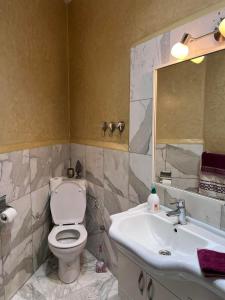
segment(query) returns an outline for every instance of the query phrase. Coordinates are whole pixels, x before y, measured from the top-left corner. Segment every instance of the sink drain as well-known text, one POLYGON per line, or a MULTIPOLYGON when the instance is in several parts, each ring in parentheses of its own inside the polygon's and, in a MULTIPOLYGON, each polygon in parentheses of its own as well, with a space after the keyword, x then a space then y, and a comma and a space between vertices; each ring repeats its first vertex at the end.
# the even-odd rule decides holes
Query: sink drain
POLYGON ((170 256, 171 254, 172 253, 168 250, 163 249, 159 251, 159 254, 165 256, 170 256))

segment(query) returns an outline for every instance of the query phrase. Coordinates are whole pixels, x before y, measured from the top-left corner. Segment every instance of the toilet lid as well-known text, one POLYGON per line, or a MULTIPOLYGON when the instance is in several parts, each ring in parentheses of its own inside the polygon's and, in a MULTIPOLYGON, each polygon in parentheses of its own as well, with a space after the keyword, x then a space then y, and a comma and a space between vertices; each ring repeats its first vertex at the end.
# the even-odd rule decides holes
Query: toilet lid
POLYGON ((84 218, 86 207, 86 190, 79 185, 74 182, 64 182, 58 186, 51 194, 50 207, 53 220, 56 225, 69 224, 78 224, 82 222, 84 218))

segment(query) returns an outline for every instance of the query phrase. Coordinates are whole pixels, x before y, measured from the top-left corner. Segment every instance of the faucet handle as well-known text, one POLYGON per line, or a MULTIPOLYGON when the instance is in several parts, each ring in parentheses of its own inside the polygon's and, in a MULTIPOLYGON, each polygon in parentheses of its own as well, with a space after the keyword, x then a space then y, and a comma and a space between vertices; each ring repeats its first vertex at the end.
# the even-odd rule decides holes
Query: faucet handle
POLYGON ((176 205, 178 209, 179 208, 185 208, 185 200, 178 200, 175 202, 169 203, 172 205, 176 205))

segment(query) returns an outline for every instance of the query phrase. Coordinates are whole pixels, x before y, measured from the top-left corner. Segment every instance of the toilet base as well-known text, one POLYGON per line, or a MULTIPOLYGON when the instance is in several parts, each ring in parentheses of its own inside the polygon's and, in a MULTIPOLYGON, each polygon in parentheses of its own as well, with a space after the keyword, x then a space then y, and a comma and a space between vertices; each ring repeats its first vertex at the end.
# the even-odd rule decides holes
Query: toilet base
POLYGON ((60 280, 65 283, 71 283, 77 279, 80 273, 80 254, 76 259, 75 261, 69 263, 59 259, 59 264, 58 275, 60 280))

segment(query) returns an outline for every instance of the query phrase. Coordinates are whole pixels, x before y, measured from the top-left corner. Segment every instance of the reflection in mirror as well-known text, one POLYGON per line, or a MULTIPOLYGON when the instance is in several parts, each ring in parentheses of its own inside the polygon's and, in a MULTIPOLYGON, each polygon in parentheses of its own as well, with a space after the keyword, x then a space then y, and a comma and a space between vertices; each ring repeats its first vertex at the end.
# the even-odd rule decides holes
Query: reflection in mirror
POLYGON ((181 62, 177 64, 165 67, 157 70, 157 97, 156 120, 155 169, 156 181, 164 184, 173 186, 181 189, 200 193, 204 195, 220 199, 225 199, 225 50, 209 54, 200 59, 181 62))

